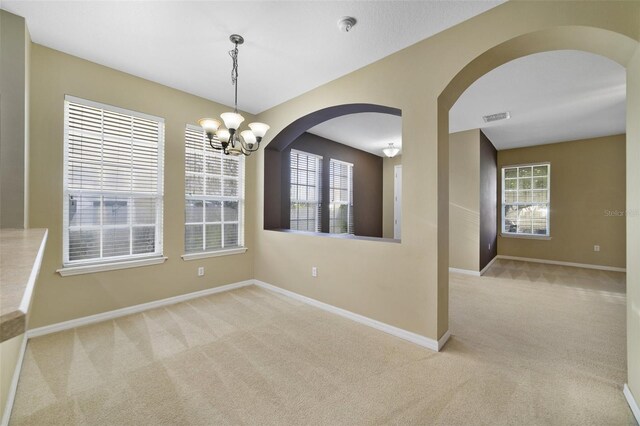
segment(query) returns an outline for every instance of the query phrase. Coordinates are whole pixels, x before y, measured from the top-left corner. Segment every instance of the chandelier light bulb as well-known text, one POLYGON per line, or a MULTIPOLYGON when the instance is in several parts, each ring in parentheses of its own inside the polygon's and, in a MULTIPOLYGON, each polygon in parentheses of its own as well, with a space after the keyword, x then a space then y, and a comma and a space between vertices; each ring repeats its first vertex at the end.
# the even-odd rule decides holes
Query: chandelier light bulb
POLYGON ((222 112, 221 117, 227 129, 235 131, 239 128, 240 124, 244 121, 244 117, 238 113, 232 112, 228 112, 223 114, 222 112))
POLYGON ((211 134, 212 135, 217 131, 221 124, 218 120, 210 118, 203 118, 199 120, 198 119, 198 124, 204 129, 207 134, 211 134))
POLYGON ((230 138, 230 134, 229 130, 223 128, 218 130, 217 129, 216 135, 218 139, 221 143, 226 143, 228 142, 230 138))
POLYGON ((270 126, 266 124, 258 122, 254 122, 249 124, 248 125, 251 130, 256 137, 257 138, 263 138, 268 130, 270 129, 270 126))
POLYGON ((251 147, 257 142, 255 134, 250 130, 245 130, 241 132, 242 139, 243 138, 245 142, 245 143, 251 147))

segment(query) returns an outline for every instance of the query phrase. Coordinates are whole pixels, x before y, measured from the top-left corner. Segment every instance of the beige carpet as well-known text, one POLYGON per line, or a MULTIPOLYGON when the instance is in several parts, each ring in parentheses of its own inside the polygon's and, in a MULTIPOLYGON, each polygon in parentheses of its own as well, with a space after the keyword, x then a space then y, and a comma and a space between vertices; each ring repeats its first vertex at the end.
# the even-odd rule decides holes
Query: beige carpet
POLYGON ((31 340, 27 350, 11 423, 44 425, 105 424, 121 425, 210 424, 403 424, 496 425, 500 424, 615 425, 635 424, 620 390, 626 378, 624 274, 499 260, 484 278, 451 274, 451 329, 454 336, 439 354, 254 286, 31 340))

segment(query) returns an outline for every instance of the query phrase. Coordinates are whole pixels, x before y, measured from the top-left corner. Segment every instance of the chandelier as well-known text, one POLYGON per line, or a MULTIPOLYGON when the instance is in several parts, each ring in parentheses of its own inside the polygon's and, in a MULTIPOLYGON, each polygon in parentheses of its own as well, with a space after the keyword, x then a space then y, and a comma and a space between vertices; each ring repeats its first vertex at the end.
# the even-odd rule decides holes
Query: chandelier
POLYGON ((226 128, 222 127, 219 120, 211 118, 203 118, 198 120, 198 124, 204 129, 209 140, 211 148, 222 151, 227 155, 243 155, 248 156, 253 152, 257 151, 262 139, 270 127, 267 124, 256 122, 248 124, 250 130, 246 130, 238 132, 239 127, 244 120, 244 117, 238 113, 237 105, 238 91, 238 46, 244 43, 243 37, 236 34, 230 35, 230 41, 234 44, 234 48, 228 52, 232 59, 232 64, 231 80, 235 90, 234 111, 222 113, 220 117, 223 121, 226 128))

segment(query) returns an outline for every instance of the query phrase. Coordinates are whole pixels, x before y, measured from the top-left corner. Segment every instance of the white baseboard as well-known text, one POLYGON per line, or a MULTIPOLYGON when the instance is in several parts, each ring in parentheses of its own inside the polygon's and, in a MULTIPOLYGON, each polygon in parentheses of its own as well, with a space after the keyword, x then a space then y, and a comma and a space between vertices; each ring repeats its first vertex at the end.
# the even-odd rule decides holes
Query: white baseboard
POLYGON ((498 258, 498 255, 497 255, 480 271, 480 275, 483 275, 493 264, 498 258))
POLYGON ((451 334, 450 330, 447 330, 443 336, 438 340, 438 350, 439 352, 442 348, 444 346, 451 336, 451 334))
POLYGON ((629 388, 625 382, 623 389, 623 393, 630 408, 637 422, 640 424, 640 408, 629 388))
POLYGON ((7 426, 9 422, 17 389, 18 384, 28 339, 26 333, 23 338, 11 383, 9 388, 2 418, 0 422, 0 426, 7 426))
POLYGON ((462 269, 457 268, 449 267, 449 272, 459 273, 462 274, 474 276, 480 276, 481 274, 481 272, 477 271, 462 269))
POLYGON ((626 272, 626 268, 614 267, 602 265, 598 265, 577 263, 551 260, 530 258, 512 256, 502 255, 498 255, 497 258, 501 259, 523 261, 528 262, 548 264, 564 266, 583 268, 619 272, 626 272))
POLYGON ((29 330, 26 333, 27 339, 65 330, 109 320, 155 308, 174 304, 204 296, 210 295, 252 285, 254 280, 248 280, 239 282, 172 297, 155 301, 127 307, 67 321, 29 330))
POLYGON ((254 280, 254 284, 260 287, 286 296, 326 311, 343 317, 368 326, 435 351, 439 351, 446 342, 450 336, 449 330, 437 341, 415 333, 357 314, 296 293, 258 280, 254 280))

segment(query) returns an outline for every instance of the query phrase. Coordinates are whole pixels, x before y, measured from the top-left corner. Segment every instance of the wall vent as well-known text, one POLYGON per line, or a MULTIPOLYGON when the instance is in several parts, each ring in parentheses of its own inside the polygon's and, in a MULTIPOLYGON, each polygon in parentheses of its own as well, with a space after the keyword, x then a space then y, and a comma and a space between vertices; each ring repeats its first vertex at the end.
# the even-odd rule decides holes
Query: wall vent
POLYGON ((510 113, 508 112, 501 112, 503 113, 499 113, 483 116, 483 120, 487 123, 502 120, 511 118, 510 117, 510 113))

